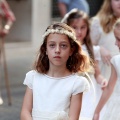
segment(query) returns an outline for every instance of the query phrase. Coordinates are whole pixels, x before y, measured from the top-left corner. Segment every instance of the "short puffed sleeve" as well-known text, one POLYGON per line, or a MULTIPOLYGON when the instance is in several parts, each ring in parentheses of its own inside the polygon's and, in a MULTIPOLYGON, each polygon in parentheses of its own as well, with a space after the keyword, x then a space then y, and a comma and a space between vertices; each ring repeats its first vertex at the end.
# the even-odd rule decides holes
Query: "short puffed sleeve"
POLYGON ((100 61, 101 60, 100 47, 101 46, 93 46, 94 53, 95 59, 96 60, 100 61))
POLYGON ((98 17, 95 17, 91 19, 90 30, 90 36, 92 41, 94 45, 97 45, 101 36, 102 32, 102 31, 99 19, 98 17))
POLYGON ((72 95, 76 95, 76 94, 84 92, 89 90, 90 88, 89 82, 88 81, 85 77, 79 76, 78 79, 76 79, 74 83, 72 95))
POLYGON ((31 89, 33 88, 33 82, 35 71, 33 69, 31 72, 30 70, 27 74, 26 72, 26 76, 24 80, 23 84, 26 85, 31 89))

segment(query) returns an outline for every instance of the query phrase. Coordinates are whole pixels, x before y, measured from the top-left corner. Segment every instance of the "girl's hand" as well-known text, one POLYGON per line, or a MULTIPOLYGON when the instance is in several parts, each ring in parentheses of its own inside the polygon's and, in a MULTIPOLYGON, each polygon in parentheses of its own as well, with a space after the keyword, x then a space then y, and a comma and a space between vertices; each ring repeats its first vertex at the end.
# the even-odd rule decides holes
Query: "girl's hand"
POLYGON ((104 90, 107 85, 108 85, 108 81, 105 79, 104 79, 101 84, 102 91, 103 90, 104 90))
POLYGON ((100 45, 100 50, 101 56, 103 63, 108 64, 106 65, 110 65, 111 54, 110 53, 108 50, 101 46, 100 45))
POLYGON ((93 119, 94 120, 99 120, 99 114, 94 114, 93 119))

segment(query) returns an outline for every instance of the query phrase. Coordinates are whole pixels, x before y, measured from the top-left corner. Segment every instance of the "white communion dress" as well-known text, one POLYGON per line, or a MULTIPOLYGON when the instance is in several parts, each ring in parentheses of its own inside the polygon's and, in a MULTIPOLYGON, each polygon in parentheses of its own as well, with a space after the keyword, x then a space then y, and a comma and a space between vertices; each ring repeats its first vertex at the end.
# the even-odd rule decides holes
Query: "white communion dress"
POLYGON ((77 74, 72 74, 68 76, 64 77, 57 78, 55 77, 51 77, 45 74, 41 74, 34 70, 32 70, 27 73, 23 84, 27 85, 33 92, 33 102, 32 115, 32 119, 35 120, 69 120, 69 114, 68 116, 69 111, 71 96, 76 94, 81 93, 89 89, 89 84, 86 78, 81 76, 75 75, 77 74))
MULTIPOLYGON (((91 69, 93 70, 89 73, 88 73, 91 79, 92 83, 90 85, 90 89, 89 91, 84 93, 83 95, 82 106, 81 110, 80 119, 78 120, 92 120, 95 108, 96 107, 99 96, 99 92, 98 85, 94 76, 94 68, 91 69), (93 86, 92 84, 93 82, 93 86)), ((95 60, 99 60, 97 61, 101 60, 100 53, 100 47, 98 46, 93 46, 94 56, 95 56, 95 60)), ((87 49, 85 45, 82 45, 83 52, 84 50, 87 54, 89 56, 87 49)))
POLYGON ((102 120, 120 120, 120 66, 119 68, 120 64, 120 55, 118 55, 114 56, 111 60, 111 62, 116 70, 117 74, 117 81, 113 92, 112 95, 107 103, 107 107, 103 117, 102 120))
MULTIPOLYGON (((111 54, 113 56, 119 54, 119 50, 117 46, 115 44, 116 39, 115 38, 113 31, 113 29, 111 32, 107 33, 104 32, 100 23, 99 18, 100 17, 93 17, 91 24, 91 34, 90 32, 91 40, 94 42, 92 43, 96 43, 96 45, 102 46, 108 50, 111 54)), ((109 79, 111 72, 111 67, 104 63, 103 62, 101 59, 100 64, 101 74, 107 79, 109 79)))
MULTIPOLYGON (((102 27, 100 23, 99 17, 98 16, 94 16, 96 17, 93 17, 91 23, 91 28, 90 26, 91 30, 90 30, 91 32, 90 33, 91 39, 93 42, 94 43, 97 45, 102 46, 108 50, 112 56, 119 54, 119 50, 117 46, 115 44, 116 38, 115 38, 113 30, 111 32, 107 33, 104 32, 102 27)), ((108 81, 111 73, 111 68, 110 64, 109 66, 101 60, 100 62, 99 60, 100 71, 101 69, 101 73, 108 81)), ((105 104, 104 109, 103 108, 100 116, 100 120, 104 120, 102 119, 101 119, 105 111, 106 107, 106 106, 105 104)), ((98 86, 100 94, 102 94, 102 92, 101 87, 98 86)))

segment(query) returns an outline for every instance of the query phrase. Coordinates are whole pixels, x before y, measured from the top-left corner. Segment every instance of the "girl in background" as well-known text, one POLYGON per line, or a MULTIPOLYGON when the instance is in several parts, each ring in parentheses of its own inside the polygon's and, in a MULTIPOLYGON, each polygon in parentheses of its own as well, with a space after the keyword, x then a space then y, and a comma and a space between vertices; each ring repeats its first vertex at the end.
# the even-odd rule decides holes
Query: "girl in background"
POLYGON ((46 30, 43 36, 43 42, 41 46, 39 51, 38 58, 35 63, 35 67, 34 70, 28 72, 24 81, 24 84, 28 86, 27 87, 25 95, 21 112, 21 120, 73 120, 77 120, 79 119, 80 109, 81 111, 82 96, 83 92, 89 89, 89 84, 86 78, 77 75, 76 72, 85 72, 89 67, 89 61, 86 56, 82 51, 81 47, 77 40, 74 32, 72 28, 67 25, 63 23, 56 23, 51 25, 46 29, 46 30))
MULTIPOLYGON (((115 55, 111 60, 111 75, 109 80, 108 85, 104 90, 102 94, 101 98, 97 106, 95 111, 93 120, 99 120, 99 116, 100 112, 105 104, 108 100, 109 98, 109 101, 107 105, 107 109, 103 117, 104 119, 105 120, 120 120, 120 93, 120 67, 118 67, 120 62, 120 53, 119 55, 115 55), (115 85, 116 83, 116 87, 115 85), (110 95, 112 94, 112 96, 110 95), (111 99, 110 97, 111 96, 111 99)), ((116 42, 115 42, 119 49, 120 49, 120 19, 118 19, 115 24, 114 27, 114 32, 116 40, 116 42)))
MULTIPOLYGON (((95 87, 96 97, 98 100, 99 94, 99 90, 98 92, 97 84, 99 83, 101 87, 105 87, 107 85, 107 81, 106 80, 100 73, 99 66, 98 67, 98 62, 100 59, 100 47, 98 46, 93 46, 89 35, 90 33, 89 24, 89 20, 88 16, 85 12, 77 10, 78 9, 73 9, 63 18, 62 22, 64 22, 68 24, 70 26, 75 29, 77 39, 82 45, 82 49, 86 52, 90 59, 91 63, 91 71, 89 72, 90 78, 91 78, 93 83, 95 87)), ((80 116, 80 120, 90 119, 91 120, 93 116, 94 111, 96 106, 96 101, 99 101, 94 99, 94 92, 92 87, 91 86, 91 90, 85 94, 84 93, 82 107, 80 116)))
POLYGON ((94 45, 99 45, 99 46, 104 48, 104 49, 101 55, 102 59, 100 62, 100 65, 101 73, 104 77, 105 76, 106 79, 109 79, 111 73, 111 69, 110 62, 111 57, 119 53, 119 50, 117 46, 115 46, 115 37, 113 31, 113 26, 116 20, 116 19, 120 17, 120 0, 104 0, 104 2, 100 10, 96 16, 91 19, 91 28, 90 26, 91 31, 90 33, 91 39, 94 45))
MULTIPOLYGON (((103 4, 100 10, 97 15, 92 18, 91 21, 91 25, 90 27, 91 31, 90 33, 91 39, 94 45, 98 45, 103 48, 102 52, 101 57, 102 58, 100 62, 99 63, 100 68, 101 72, 102 75, 108 80, 109 80, 111 72, 111 68, 110 59, 115 55, 119 53, 119 51, 118 47, 114 44, 116 39, 115 38, 113 31, 113 26, 116 20, 116 19, 120 17, 120 0, 104 0, 103 4)), ((101 112, 100 119, 103 120, 102 117, 105 111, 106 107, 105 105, 101 112)), ((101 92, 99 87, 100 94, 102 94, 102 89, 101 92)))

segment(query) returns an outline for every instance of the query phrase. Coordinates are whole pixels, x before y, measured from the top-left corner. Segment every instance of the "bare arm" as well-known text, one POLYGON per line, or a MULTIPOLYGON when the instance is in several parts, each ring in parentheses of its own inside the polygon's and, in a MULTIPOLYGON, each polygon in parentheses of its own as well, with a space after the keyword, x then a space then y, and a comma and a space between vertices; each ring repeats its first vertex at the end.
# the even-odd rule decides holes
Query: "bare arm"
POLYGON ((93 120, 99 120, 99 115, 101 110, 111 95, 113 91, 117 78, 117 74, 115 68, 114 69, 113 65, 111 65, 112 67, 111 66, 112 71, 111 69, 111 74, 108 85, 104 90, 102 94, 101 98, 97 106, 95 111, 93 120))
POLYGON ((84 94, 80 93, 76 95, 73 95, 71 98, 71 100, 70 108, 69 115, 70 119, 68 120, 79 120, 79 117, 81 109, 82 99, 82 95, 84 94))
POLYGON ((67 12, 67 8, 65 3, 59 2, 58 5, 59 10, 62 18, 63 16, 64 18, 64 16, 67 12))
POLYGON ((102 46, 100 46, 100 52, 102 60, 102 61, 108 65, 110 65, 111 54, 110 53, 107 49, 102 46))
POLYGON ((33 100, 31 99, 33 99, 32 90, 27 87, 26 91, 23 102, 21 113, 21 120, 32 120, 31 114, 32 110, 32 104, 33 100))

